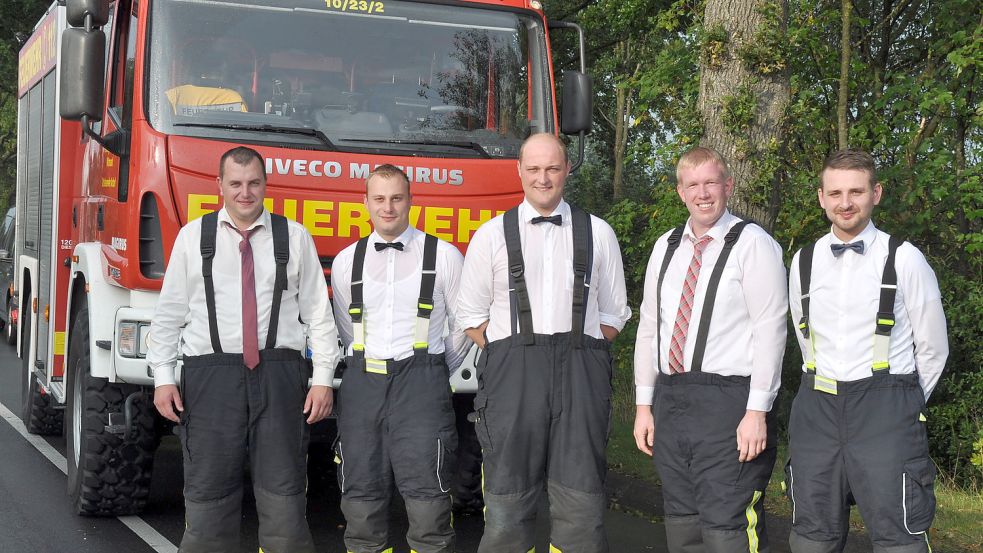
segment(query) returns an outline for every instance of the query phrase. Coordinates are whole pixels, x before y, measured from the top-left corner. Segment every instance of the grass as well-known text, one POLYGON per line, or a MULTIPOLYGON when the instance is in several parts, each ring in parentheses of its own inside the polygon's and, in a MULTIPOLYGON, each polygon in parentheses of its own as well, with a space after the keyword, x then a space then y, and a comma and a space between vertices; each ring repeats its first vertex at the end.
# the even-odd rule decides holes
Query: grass
MULTIPOLYGON (((950 477, 941 473, 936 483, 937 512, 929 537, 934 551, 950 553, 983 553, 983 490, 962 488, 954 484, 950 477)), ((614 414, 611 434, 607 451, 609 468, 619 473, 657 484, 659 480, 650 458, 637 450, 632 433, 635 409, 632 376, 630 371, 616 370, 614 376, 614 414)), ((791 517, 791 506, 780 487, 784 477, 783 470, 787 455, 787 449, 781 445, 771 480, 765 494, 765 506, 770 513, 787 518, 791 517)), ((851 516, 852 531, 865 531, 857 509, 853 509, 851 516)))

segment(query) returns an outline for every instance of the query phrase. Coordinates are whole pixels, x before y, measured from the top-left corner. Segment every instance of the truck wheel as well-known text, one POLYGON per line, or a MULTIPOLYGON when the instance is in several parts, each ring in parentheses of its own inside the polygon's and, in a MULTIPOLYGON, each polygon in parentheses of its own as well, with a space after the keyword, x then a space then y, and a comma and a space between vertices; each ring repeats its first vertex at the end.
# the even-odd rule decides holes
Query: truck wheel
POLYGON ((6 341, 8 345, 15 346, 17 339, 17 330, 16 325, 13 321, 13 307, 8 305, 7 312, 7 324, 5 325, 6 341))
POLYGON ((110 413, 123 413, 127 395, 140 390, 139 386, 111 383, 105 378, 92 377, 90 368, 89 333, 87 309, 83 309, 77 316, 72 330, 68 364, 67 390, 68 398, 66 411, 68 492, 72 499, 73 508, 77 514, 91 516, 113 516, 137 514, 145 507, 149 494, 155 445, 154 421, 151 402, 142 397, 133 402, 134 431, 128 439, 106 430, 110 413))
POLYGON ((22 420, 29 433, 43 435, 61 435, 63 428, 63 411, 54 407, 51 395, 42 394, 33 370, 32 362, 29 358, 30 351, 31 321, 29 319, 23 323, 24 337, 21 350, 23 383, 22 388, 22 420))

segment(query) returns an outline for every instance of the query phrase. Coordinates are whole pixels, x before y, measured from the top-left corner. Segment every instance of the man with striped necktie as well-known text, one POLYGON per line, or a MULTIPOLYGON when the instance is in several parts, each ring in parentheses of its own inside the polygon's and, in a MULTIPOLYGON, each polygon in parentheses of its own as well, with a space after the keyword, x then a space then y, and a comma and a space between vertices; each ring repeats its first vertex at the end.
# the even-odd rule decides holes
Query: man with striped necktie
POLYGON ((638 449, 653 456, 663 484, 666 534, 670 552, 751 553, 769 551, 764 525, 763 493, 775 463, 776 429, 770 412, 780 384, 780 372, 786 337, 787 298, 781 248, 764 230, 729 213, 725 205, 735 186, 724 159, 711 148, 697 147, 682 155, 677 166, 677 192, 691 214, 686 224, 664 234, 656 243, 647 268, 635 350, 636 416, 634 434, 638 449))

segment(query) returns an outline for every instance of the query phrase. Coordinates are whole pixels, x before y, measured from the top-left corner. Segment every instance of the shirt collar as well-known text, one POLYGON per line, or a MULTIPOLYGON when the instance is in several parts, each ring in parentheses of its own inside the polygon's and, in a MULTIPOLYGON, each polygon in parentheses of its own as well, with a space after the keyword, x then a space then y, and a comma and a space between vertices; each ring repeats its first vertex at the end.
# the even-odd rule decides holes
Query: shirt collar
MULTIPOLYGON (((415 239, 419 235, 424 234, 410 224, 396 239, 392 240, 392 242, 400 242, 406 245, 415 239)), ((388 242, 382 238, 374 229, 369 238, 369 244, 382 243, 388 242)))
MULTIPOLYGON (((250 230, 258 226, 261 226, 265 228, 270 228, 270 214, 264 207, 259 217, 252 223, 249 226, 246 230, 250 230)), ((223 222, 229 225, 233 229, 238 229, 232 220, 225 207, 222 207, 218 213, 218 222, 222 223, 223 222)))
MULTIPOLYGON (((519 216, 522 221, 529 223, 533 218, 541 215, 525 198, 519 206, 519 216)), ((569 204, 561 198, 560 202, 549 216, 558 215, 562 215, 562 227, 571 223, 571 212, 569 204)))
MULTIPOLYGON (((726 210, 712 227, 708 230, 705 236, 711 236, 714 242, 721 242, 726 235, 730 228, 739 219, 726 210)), ((683 234, 688 239, 694 241, 699 238, 693 232, 690 219, 688 219, 683 234)))
POLYGON ((829 235, 830 239, 830 244, 840 244, 851 243, 859 241, 863 241, 864 245, 864 251, 863 255, 870 251, 871 246, 873 245, 878 235, 878 231, 871 219, 862 232, 848 242, 845 242, 841 240, 831 231, 829 235))

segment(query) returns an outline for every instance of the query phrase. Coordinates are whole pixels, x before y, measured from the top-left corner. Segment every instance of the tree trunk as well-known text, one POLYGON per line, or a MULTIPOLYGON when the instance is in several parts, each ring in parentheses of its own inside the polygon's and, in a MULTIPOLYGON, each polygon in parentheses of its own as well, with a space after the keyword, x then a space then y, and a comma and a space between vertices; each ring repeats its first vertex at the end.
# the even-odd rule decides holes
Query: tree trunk
POLYGON ((628 93, 625 87, 619 86, 616 90, 616 109, 615 128, 614 151, 614 164, 612 188, 614 202, 620 201, 623 197, 623 184, 624 162, 625 146, 627 142, 627 114, 626 110, 627 98, 628 93))
POLYGON ((838 149, 842 150, 849 148, 849 129, 847 119, 847 109, 849 97, 849 73, 851 54, 851 44, 850 40, 851 34, 851 22, 852 0, 841 0, 841 40, 840 49, 841 53, 840 70, 837 110, 838 149))
MULTIPOLYGON (((787 22, 787 0, 707 0, 704 21, 705 30, 723 30, 727 36, 722 55, 702 58, 698 105, 704 130, 702 144, 716 149, 728 160, 735 183, 735 191, 729 203, 730 209, 737 214, 755 221, 771 231, 782 195, 774 193, 779 185, 779 153, 785 137, 785 118, 790 96, 788 70, 782 65, 767 70, 760 66, 751 66, 741 57, 747 48, 761 45, 765 40, 762 35, 771 26, 784 36, 787 22), (742 96, 753 105, 750 116, 735 125, 734 106, 742 96), (767 15, 767 6, 777 6, 777 14, 767 15), (769 21, 767 17, 777 17, 778 21, 769 21)), ((780 53, 775 52, 776 59, 784 64, 780 53)))

